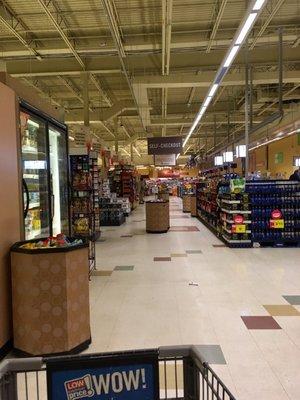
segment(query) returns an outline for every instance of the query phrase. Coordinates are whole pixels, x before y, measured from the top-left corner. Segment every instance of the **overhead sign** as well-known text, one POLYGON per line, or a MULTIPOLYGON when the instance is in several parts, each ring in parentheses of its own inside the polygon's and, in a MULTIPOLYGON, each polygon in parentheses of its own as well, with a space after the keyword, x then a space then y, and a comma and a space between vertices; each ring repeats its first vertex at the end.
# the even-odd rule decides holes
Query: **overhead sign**
POLYGON ((158 137, 148 138, 148 154, 150 155, 165 154, 179 154, 182 150, 182 137, 176 136, 172 136, 174 137, 158 137))
POLYGON ((176 155, 174 154, 163 154, 159 155, 154 155, 154 164, 157 166, 172 166, 176 165, 176 155))
POLYGON ((141 353, 137 352, 128 354, 124 353, 120 356, 113 355, 104 357, 98 356, 85 356, 78 358, 68 358, 64 360, 49 360, 47 363, 47 376, 48 400, 75 400, 79 399, 100 400, 138 400, 142 399, 149 400, 159 400, 158 355, 156 350, 141 353))

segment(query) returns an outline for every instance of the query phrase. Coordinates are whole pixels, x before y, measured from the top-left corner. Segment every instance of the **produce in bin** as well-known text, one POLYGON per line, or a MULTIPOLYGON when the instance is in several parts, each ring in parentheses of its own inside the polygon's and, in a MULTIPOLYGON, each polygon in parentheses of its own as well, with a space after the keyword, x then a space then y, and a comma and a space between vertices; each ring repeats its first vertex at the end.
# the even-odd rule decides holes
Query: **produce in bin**
POLYGON ((65 235, 61 233, 56 236, 53 237, 51 236, 45 239, 42 239, 38 241, 28 242, 21 245, 20 248, 33 250, 36 249, 42 249, 57 248, 73 246, 84 243, 81 239, 76 239, 72 241, 66 236, 65 235))

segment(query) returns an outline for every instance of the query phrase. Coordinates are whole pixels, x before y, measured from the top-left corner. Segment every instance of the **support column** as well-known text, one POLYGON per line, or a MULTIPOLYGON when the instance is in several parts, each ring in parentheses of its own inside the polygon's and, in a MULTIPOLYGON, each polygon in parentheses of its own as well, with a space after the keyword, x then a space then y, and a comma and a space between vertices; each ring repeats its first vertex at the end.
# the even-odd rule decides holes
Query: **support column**
POLYGON ((216 147, 217 143, 217 125, 216 120, 216 116, 214 113, 214 139, 213 137, 214 141, 214 148, 216 147))
POLYGON ((118 139, 118 129, 119 123, 118 118, 115 118, 114 122, 114 126, 115 142, 115 152, 117 156, 118 154, 119 149, 118 144, 119 146, 118 139))
POLYGON ((90 114, 89 93, 89 86, 88 88, 89 82, 89 73, 85 71, 81 73, 82 83, 82 92, 84 111, 84 125, 83 129, 85 137, 85 141, 88 147, 89 145, 90 147, 92 140, 91 141, 90 129, 90 114))
POLYGON ((131 143, 130 146, 130 157, 132 164, 133 162, 133 156, 134 158, 133 151, 134 151, 133 148, 133 143, 131 143))

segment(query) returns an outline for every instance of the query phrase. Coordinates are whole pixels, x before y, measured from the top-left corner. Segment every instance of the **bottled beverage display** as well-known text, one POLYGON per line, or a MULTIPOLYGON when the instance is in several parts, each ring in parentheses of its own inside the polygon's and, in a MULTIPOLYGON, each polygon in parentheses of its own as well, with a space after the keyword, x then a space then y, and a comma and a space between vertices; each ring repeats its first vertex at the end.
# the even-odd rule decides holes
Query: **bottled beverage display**
POLYGON ((287 181, 259 181, 246 184, 246 190, 249 194, 252 206, 252 238, 253 242, 272 242, 282 243, 290 241, 296 241, 300 240, 300 184, 295 182, 287 181), (272 217, 272 211, 277 210, 281 211, 282 227, 275 229, 271 225, 272 217))

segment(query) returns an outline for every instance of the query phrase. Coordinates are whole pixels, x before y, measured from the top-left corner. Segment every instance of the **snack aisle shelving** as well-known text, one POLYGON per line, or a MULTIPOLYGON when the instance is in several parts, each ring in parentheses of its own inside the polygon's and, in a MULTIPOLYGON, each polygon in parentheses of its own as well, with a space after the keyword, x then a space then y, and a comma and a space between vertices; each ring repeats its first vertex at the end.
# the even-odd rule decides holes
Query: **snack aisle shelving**
POLYGON ((96 268, 95 259, 95 242, 100 235, 99 193, 99 175, 97 161, 97 155, 93 152, 87 152, 84 154, 75 154, 70 155, 71 201, 71 214, 72 236, 84 239, 89 242, 89 265, 90 271, 96 268))
POLYGON ((251 205, 249 201, 249 197, 247 193, 232 193, 228 192, 218 194, 218 202, 220 209, 220 218, 219 222, 220 226, 220 233, 223 239, 230 245, 234 245, 237 247, 252 247, 251 224, 251 205))
POLYGON ((248 247, 252 246, 251 233, 251 207, 249 201, 248 195, 244 193, 230 193, 230 181, 222 181, 216 176, 214 179, 202 182, 197 184, 196 194, 197 198, 197 212, 199 220, 206 226, 229 247, 248 247))

